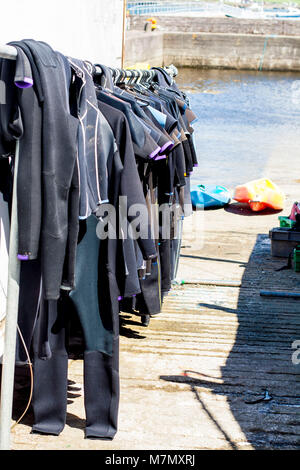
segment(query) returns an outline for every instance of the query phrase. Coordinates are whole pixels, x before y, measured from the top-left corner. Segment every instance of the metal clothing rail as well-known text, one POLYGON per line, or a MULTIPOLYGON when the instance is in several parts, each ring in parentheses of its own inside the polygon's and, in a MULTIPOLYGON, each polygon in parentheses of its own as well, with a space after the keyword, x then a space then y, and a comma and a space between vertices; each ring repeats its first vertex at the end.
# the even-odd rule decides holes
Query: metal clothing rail
MULTIPOLYGON (((144 77, 149 80, 153 80, 157 74, 157 69, 144 69, 146 70, 138 69, 126 69, 110 68, 114 79, 118 80, 119 78, 124 79, 128 78, 128 79, 144 77)), ((178 75, 178 69, 172 64, 168 66, 162 67, 168 74, 172 79, 178 75)))
MULTIPOLYGON (((14 166, 14 176, 13 193, 11 215, 9 251, 8 280, 7 291, 7 298, 5 324, 4 351, 2 362, 1 396, 0 409, 0 450, 10 450, 10 441, 13 397, 14 385, 15 357, 17 327, 19 294, 20 268, 20 262, 17 257, 17 245, 18 231, 16 185, 19 157, 19 142, 16 140, 16 146, 14 166)), ((0 58, 15 60, 17 56, 17 50, 13 46, 0 46, 0 58)))
POLYGON ((7 45, 1 45, 0 48, 0 58, 15 60, 17 56, 17 50, 15 47, 7 45))

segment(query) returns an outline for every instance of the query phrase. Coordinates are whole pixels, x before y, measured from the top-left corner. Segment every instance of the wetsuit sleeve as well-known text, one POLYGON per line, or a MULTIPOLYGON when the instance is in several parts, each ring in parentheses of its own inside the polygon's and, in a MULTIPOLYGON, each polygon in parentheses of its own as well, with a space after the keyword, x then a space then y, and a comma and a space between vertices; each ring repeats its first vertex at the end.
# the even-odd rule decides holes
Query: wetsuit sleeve
POLYGON ((147 161, 148 160, 157 157, 161 149, 161 148, 154 140, 149 133, 145 130, 144 129, 144 134, 145 136, 144 141, 142 146, 139 145, 134 142, 133 143, 133 150, 135 155, 140 158, 147 161))
MULTIPOLYGON (((120 185, 120 195, 127 196, 127 207, 129 208, 135 204, 139 204, 143 206, 147 209, 147 207, 137 168, 133 147, 130 135, 130 130, 126 119, 124 117, 123 135, 120 149, 120 154, 123 161, 123 170, 120 185)), ((157 255, 155 244, 151 234, 151 226, 148 222, 148 238, 138 238, 137 242, 142 252, 144 259, 150 259, 156 257, 157 255)), ((132 216, 128 218, 129 223, 133 221, 135 217, 132 216)))
POLYGON ((42 159, 42 112, 37 97, 33 88, 20 90, 20 101, 19 99, 21 113, 24 118, 24 133, 20 143, 20 149, 19 166, 17 180, 18 214, 19 232, 18 255, 21 260, 32 260, 38 258, 42 215, 42 186, 41 181, 42 159))
POLYGON ((42 203, 41 192, 41 110, 32 83, 32 77, 29 61, 23 52, 17 47, 18 53, 16 61, 7 60, 2 62, 1 71, 1 78, 5 84, 5 91, 4 102, 0 106, 0 133, 1 137, 0 150, 1 154, 7 152, 13 154, 15 150, 15 141, 19 139, 19 163, 17 179, 18 221, 19 226, 18 235, 18 255, 21 260, 31 260, 36 259, 38 255, 40 236, 42 203), (24 87, 25 73, 28 80, 27 86, 24 87))
POLYGON ((34 83, 33 78, 30 62, 26 55, 20 48, 16 47, 18 52, 16 63, 14 82, 17 87, 23 89, 32 87, 34 83))

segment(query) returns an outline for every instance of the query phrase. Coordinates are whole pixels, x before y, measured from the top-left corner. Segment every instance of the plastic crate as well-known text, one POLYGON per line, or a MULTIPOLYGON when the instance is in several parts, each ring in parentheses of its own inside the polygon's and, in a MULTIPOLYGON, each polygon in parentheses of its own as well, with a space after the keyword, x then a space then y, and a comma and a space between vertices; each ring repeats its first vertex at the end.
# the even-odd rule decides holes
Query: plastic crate
POLYGON ((269 233, 269 237, 271 240, 271 252, 272 256, 277 257, 282 257, 286 258, 293 254, 293 250, 300 244, 300 232, 286 228, 279 227, 281 228, 273 228, 269 233))

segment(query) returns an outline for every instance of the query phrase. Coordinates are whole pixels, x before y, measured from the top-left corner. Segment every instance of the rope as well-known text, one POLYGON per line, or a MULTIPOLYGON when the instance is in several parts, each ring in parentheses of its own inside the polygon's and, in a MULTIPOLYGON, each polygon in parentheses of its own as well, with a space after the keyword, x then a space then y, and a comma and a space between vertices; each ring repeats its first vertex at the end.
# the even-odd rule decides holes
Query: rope
POLYGON ((19 424, 26 414, 30 406, 32 398, 33 392, 33 369, 29 353, 27 348, 22 334, 18 325, 17 324, 17 329, 21 339, 23 346, 25 350, 28 361, 28 363, 30 370, 30 379, 31 383, 30 388, 30 393, 28 401, 26 407, 24 411, 20 417, 11 427, 11 431, 19 424))
POLYGON ((263 64, 266 50, 268 41, 269 38, 273 38, 278 37, 275 35, 267 35, 265 38, 263 50, 262 55, 260 59, 259 69, 257 70, 262 71, 263 64))

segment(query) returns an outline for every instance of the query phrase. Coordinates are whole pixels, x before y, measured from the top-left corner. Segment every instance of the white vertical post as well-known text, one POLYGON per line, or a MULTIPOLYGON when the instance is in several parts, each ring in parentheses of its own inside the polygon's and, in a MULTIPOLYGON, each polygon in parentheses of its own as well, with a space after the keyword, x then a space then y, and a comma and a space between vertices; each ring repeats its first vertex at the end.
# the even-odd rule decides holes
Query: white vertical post
POLYGON ((20 268, 20 262, 17 257, 18 222, 17 213, 17 199, 16 195, 17 191, 17 179, 19 156, 19 143, 17 140, 15 155, 14 174, 13 195, 11 217, 9 252, 8 281, 5 326, 4 352, 2 363, 1 397, 0 410, 0 450, 10 450, 10 434, 12 414, 14 383, 16 338, 18 314, 19 290, 20 268))

